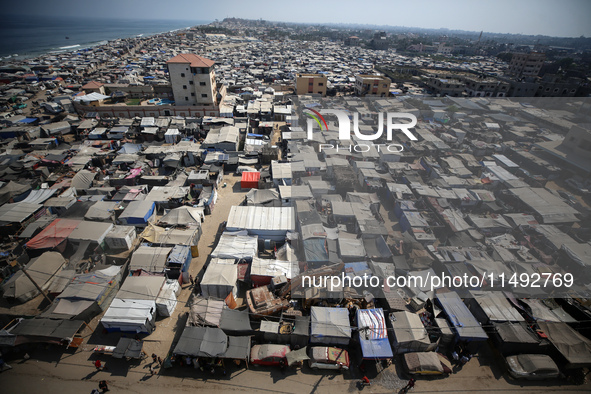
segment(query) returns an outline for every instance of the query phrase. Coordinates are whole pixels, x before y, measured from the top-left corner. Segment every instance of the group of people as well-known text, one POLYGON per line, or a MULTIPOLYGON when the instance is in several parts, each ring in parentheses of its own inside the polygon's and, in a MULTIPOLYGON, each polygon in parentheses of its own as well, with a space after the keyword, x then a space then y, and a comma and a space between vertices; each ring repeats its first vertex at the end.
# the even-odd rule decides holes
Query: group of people
POLYGON ((156 373, 156 366, 157 366, 161 367, 163 363, 163 360, 158 356, 154 353, 151 356, 153 361, 150 365, 150 372, 152 376, 156 373))

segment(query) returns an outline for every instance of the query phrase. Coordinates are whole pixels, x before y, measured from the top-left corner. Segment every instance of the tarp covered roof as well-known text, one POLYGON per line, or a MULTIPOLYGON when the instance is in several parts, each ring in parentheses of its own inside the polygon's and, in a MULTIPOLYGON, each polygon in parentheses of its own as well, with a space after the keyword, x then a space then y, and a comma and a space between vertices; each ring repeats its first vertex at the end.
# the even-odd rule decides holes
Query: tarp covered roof
POLYGON ((172 249, 171 247, 158 247, 140 246, 133 254, 129 266, 129 270, 132 271, 142 269, 148 272, 158 273, 163 272, 166 266, 167 258, 172 249))
POLYGON ((583 336, 565 323, 559 322, 551 322, 539 321, 538 324, 540 328, 548 337, 551 342, 568 362, 568 368, 581 368, 591 366, 591 340, 583 336))
POLYGON ((56 219, 32 239, 26 243, 26 247, 30 249, 46 249, 55 247, 67 239, 74 229, 80 224, 81 220, 61 219, 56 219))
MULTIPOLYGON (((48 287, 57 274, 60 272, 66 261, 60 253, 54 252, 46 252, 38 257, 33 259, 27 264, 25 268, 30 277, 44 290, 48 287)), ((25 274, 21 270, 16 273, 5 282, 2 286, 3 297, 8 298, 14 298, 21 302, 25 302, 33 298, 39 294, 39 290, 25 274)))
POLYGON ((363 358, 372 359, 391 358, 393 355, 388 337, 386 324, 382 307, 373 309, 357 309, 357 316, 358 329, 363 358))
POLYGON ((173 352, 175 355, 185 355, 197 357, 205 357, 224 358, 248 360, 250 349, 250 337, 233 337, 227 336, 220 328, 186 326, 173 352))
POLYGON ((436 296, 437 299, 446 313, 449 321, 454 327, 460 339, 468 339, 476 341, 484 341, 489 338, 482 328, 479 323, 474 317, 458 295, 456 292, 438 292, 436 296))
POLYGON ((311 309, 311 339, 313 343, 342 344, 348 344, 351 337, 351 329, 349 321, 348 310, 344 308, 332 308, 313 306, 311 309))

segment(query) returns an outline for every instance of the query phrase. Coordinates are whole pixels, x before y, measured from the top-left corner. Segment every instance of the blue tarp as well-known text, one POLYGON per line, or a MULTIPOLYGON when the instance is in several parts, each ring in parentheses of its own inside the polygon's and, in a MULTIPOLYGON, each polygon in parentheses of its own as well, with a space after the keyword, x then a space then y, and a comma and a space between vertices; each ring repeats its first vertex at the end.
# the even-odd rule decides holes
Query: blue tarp
POLYGON ((329 261, 328 252, 326 247, 325 238, 311 238, 303 241, 306 261, 311 263, 316 262, 325 262, 329 261))
POLYGON ((447 316, 449 321, 455 329, 459 340, 474 341, 485 341, 489 338, 487 335, 470 311, 456 292, 447 292, 445 293, 437 293, 436 298, 447 316))
POLYGON ((146 224, 148 220, 154 212, 155 208, 155 203, 152 201, 131 201, 127 207, 123 212, 120 217, 120 219, 125 219, 127 224, 133 225, 140 224, 146 224))
POLYGON ((25 124, 33 123, 39 119, 37 118, 32 118, 26 117, 28 118, 23 119, 17 122, 20 123, 27 123, 25 124))
POLYGON ((175 265, 181 265, 181 271, 186 272, 190 265, 192 256, 191 255, 191 251, 189 246, 176 245, 173 248, 168 257, 167 261, 169 266, 172 264, 175 265))

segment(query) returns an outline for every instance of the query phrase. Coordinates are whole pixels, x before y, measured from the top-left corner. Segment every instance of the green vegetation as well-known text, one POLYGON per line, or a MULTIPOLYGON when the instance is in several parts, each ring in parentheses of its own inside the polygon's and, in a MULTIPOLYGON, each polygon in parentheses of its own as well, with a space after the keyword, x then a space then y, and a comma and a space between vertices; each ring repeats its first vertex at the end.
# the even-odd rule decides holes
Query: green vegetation
POLYGON ((141 99, 129 99, 124 103, 127 105, 139 105, 141 101, 141 99))

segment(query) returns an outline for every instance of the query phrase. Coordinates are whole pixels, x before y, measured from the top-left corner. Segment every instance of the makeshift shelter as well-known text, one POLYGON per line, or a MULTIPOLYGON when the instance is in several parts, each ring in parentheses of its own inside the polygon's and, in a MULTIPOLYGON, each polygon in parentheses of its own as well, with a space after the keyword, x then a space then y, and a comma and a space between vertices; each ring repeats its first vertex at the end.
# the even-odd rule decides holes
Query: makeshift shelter
POLYGON ((383 311, 380 307, 373 309, 358 309, 356 314, 359 337, 363 359, 370 359, 374 360, 381 359, 391 359, 393 355, 388 336, 386 324, 383 311))
POLYGON ((176 290, 179 286, 177 281, 170 280, 165 283, 162 288, 156 300, 156 306, 159 317, 160 316, 168 317, 172 315, 177 304, 176 290))
POLYGON ((231 235, 231 233, 223 232, 215 249, 211 254, 211 258, 230 259, 252 261, 253 257, 258 255, 258 241, 256 237, 254 237, 243 235, 231 235))
POLYGON ((119 340, 114 350, 113 349, 112 357, 118 359, 126 358, 129 359, 139 359, 142 357, 143 349, 143 341, 132 338, 121 337, 119 340))
POLYGON ((548 339, 560 354, 567 362, 565 368, 569 369, 574 368, 580 368, 591 367, 591 340, 583 336, 565 323, 561 322, 554 322, 538 321, 539 328, 548 338, 548 339))
POLYGON ((161 245, 178 245, 193 246, 197 245, 201 235, 201 227, 197 226, 185 228, 168 228, 157 226, 149 223, 148 225, 141 235, 142 238, 149 242, 161 245))
MULTIPOLYGON (((192 261, 192 257, 191 248, 188 246, 179 245, 175 245, 172 249, 167 259, 167 263, 166 274, 169 279, 178 279, 183 273, 187 276, 190 265, 192 261)), ((188 282, 189 277, 184 277, 183 276, 182 282, 188 282)))
POLYGON ((107 221, 112 222, 115 218, 115 210, 117 210, 120 204, 116 202, 106 201, 98 201, 93 205, 92 205, 85 215, 84 218, 87 220, 103 221, 107 221))
POLYGON ((154 300, 134 299, 127 299, 115 298, 101 319, 101 323, 107 332, 128 332, 148 334, 152 332, 155 328, 156 304, 154 300))
POLYGON ((236 336, 228 336, 220 328, 186 326, 183 331, 179 340, 173 351, 173 355, 180 356, 203 357, 244 360, 248 362, 251 345, 251 340, 249 336, 242 337, 236 336))
POLYGON ((206 270, 200 283, 200 287, 204 298, 213 297, 220 299, 225 299, 229 294, 233 294, 236 298, 237 289, 238 271, 233 259, 224 259, 212 258, 206 270))
POLYGON ((440 354, 433 352, 416 352, 414 353, 406 353, 403 355, 403 359, 408 371, 410 374, 429 375, 441 375, 445 373, 452 373, 451 363, 440 354))
POLYGON ((128 250, 132 248, 133 244, 137 237, 136 231, 135 227, 131 226, 125 226, 115 225, 111 231, 105 236, 105 242, 109 249, 114 250, 128 250))
POLYGON ((495 345, 495 348, 505 356, 517 354, 526 354, 546 352, 542 346, 540 339, 525 322, 493 322, 491 323, 493 328, 490 334, 491 338, 495 345))
POLYGON ((35 318, 33 319, 21 319, 18 324, 10 329, 10 334, 16 335, 15 345, 23 343, 34 342, 49 343, 69 346, 74 344, 74 338, 83 325, 84 321, 57 320, 41 318, 35 318))
POLYGON ((287 261, 274 260, 270 259, 261 259, 257 257, 253 257, 253 260, 251 264, 250 277, 252 282, 257 286, 269 285, 273 277, 284 275, 289 280, 298 275, 299 273, 299 269, 298 264, 287 261))
POLYGON ((244 172, 242 173, 241 184, 241 188, 244 189, 251 188, 258 189, 258 185, 260 178, 260 172, 244 172))
POLYGON ((44 315, 45 317, 82 320, 88 321, 98 314, 108 306, 119 288, 119 284, 121 283, 123 270, 118 266, 110 266, 108 268, 88 273, 75 276, 66 287, 56 298, 50 309, 44 315))
POLYGON ((116 296, 117 298, 134 300, 138 299, 155 301, 166 281, 165 276, 132 276, 126 278, 119 291, 116 296))
POLYGON ((81 222, 80 220, 62 219, 56 219, 39 233, 25 244, 28 249, 50 249, 58 247, 63 250, 66 241, 72 232, 81 222))
POLYGON ((251 189, 245 196, 246 205, 249 206, 279 207, 283 205, 282 204, 277 191, 272 189, 251 189))
POLYGON ((13 198, 18 201, 22 200, 24 195, 31 190, 31 186, 26 184, 20 184, 14 181, 10 181, 2 186, 0 189, 0 204, 4 204, 8 202, 13 198))
POLYGON ((93 181, 96 177, 96 173, 86 170, 80 170, 72 179, 71 183, 71 187, 73 187, 77 190, 85 190, 91 188, 93 181))
POLYGON ((294 211, 292 207, 268 207, 246 206, 232 206, 228 218, 226 226, 227 231, 233 231, 246 230, 249 234, 260 238, 278 241, 284 241, 288 232, 295 230, 294 211))
POLYGON ((400 312, 393 312, 392 315, 395 319, 391 319, 393 330, 393 346, 397 354, 400 354, 410 352, 419 352, 430 351, 434 348, 431 343, 427 332, 419 316, 415 314, 405 311, 400 312))
POLYGON ((112 223, 108 223, 85 221, 81 221, 78 225, 70 234, 67 239, 75 244, 79 244, 86 241, 91 243, 95 243, 102 244, 107 234, 112 230, 114 225, 112 223))
POLYGON ((129 265, 129 271, 143 270, 147 272, 158 273, 163 273, 165 269, 168 256, 172 249, 169 247, 157 247, 141 246, 133 252, 129 265))
POLYGON ((251 324, 250 320, 250 316, 247 310, 240 311, 235 309, 223 308, 221 315, 220 323, 220 327, 226 334, 241 335, 250 335, 254 333, 251 324))
POLYGON ((472 353, 476 353, 478 347, 488 339, 487 335, 456 292, 437 292, 436 299, 444 310, 448 320, 453 327, 456 333, 456 341, 464 342, 472 353))
POLYGON ((138 226, 146 226, 154 214, 155 210, 155 203, 152 201, 131 201, 121 214, 118 220, 123 224, 138 226))
POLYGON ((347 346, 351 339, 351 329, 349 321, 348 310, 344 308, 332 308, 313 306, 311 308, 311 343, 315 344, 338 345, 347 346))
POLYGON ((491 322, 521 322, 526 321, 516 308, 513 307, 502 292, 484 292, 472 291, 471 294, 474 297, 470 299, 470 309, 474 316, 483 324, 487 324, 491 322))
POLYGON ((177 208, 172 209, 167 212, 158 220, 158 224, 162 226, 200 226, 203 219, 203 209, 186 206, 182 206, 177 208))
POLYGON ((195 297, 190 307, 187 325, 196 326, 213 326, 217 327, 220 326, 222 311, 225 304, 223 300, 206 299, 199 297, 195 297))
MULTIPOLYGON (((25 267, 26 271, 42 290, 46 290, 65 265, 66 261, 60 253, 54 252, 45 252, 40 256, 31 260, 25 267)), ((2 284, 2 289, 3 297, 16 300, 20 302, 25 302, 35 297, 40 294, 38 289, 28 277, 20 270, 2 284)))

